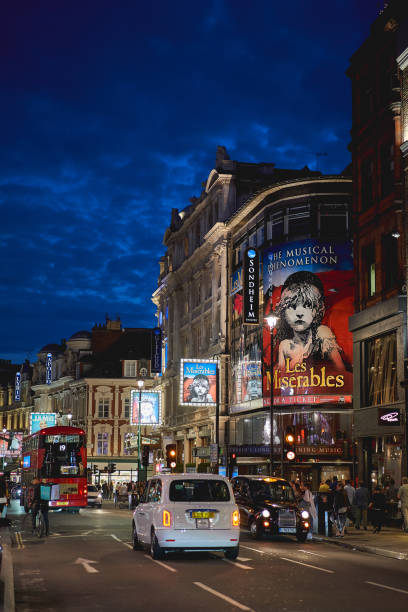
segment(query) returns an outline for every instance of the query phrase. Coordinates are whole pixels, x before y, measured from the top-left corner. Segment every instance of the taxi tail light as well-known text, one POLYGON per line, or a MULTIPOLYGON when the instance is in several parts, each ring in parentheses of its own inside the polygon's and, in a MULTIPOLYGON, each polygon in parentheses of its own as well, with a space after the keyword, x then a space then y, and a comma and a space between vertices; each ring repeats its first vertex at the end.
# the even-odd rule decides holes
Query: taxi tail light
POLYGON ((309 528, 309 522, 305 521, 307 522, 304 522, 304 526, 305 528, 309 528))
POLYGON ((264 521, 264 523, 263 523, 265 527, 269 527, 270 524, 269 521, 264 521))
POLYGON ((171 513, 167 510, 163 510, 162 519, 162 523, 163 527, 170 527, 171 525, 171 513))
POLYGON ((235 527, 239 527, 240 523, 240 518, 239 511, 237 510, 235 510, 232 515, 232 525, 235 527))

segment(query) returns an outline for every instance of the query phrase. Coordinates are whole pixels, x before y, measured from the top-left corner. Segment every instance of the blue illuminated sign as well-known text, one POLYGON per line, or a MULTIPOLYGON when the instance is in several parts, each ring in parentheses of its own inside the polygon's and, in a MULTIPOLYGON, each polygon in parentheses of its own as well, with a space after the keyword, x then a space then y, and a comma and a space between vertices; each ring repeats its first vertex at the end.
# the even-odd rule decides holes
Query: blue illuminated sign
POLYGON ((47 354, 46 367, 46 384, 51 384, 52 380, 52 354, 50 353, 47 354))
POLYGON ((25 468, 29 468, 30 466, 30 455, 23 457, 23 467, 25 468))
POLYGON ((17 372, 15 376, 15 401, 20 401, 20 389, 21 377, 21 373, 19 372, 17 372))

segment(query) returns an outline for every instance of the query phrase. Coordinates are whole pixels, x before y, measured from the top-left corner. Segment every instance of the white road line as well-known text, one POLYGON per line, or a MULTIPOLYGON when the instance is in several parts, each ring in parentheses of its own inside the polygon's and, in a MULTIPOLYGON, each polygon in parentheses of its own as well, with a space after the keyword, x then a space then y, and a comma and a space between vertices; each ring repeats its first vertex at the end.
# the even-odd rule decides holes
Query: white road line
POLYGON ((250 561, 253 559, 242 557, 238 556, 240 557, 237 557, 237 560, 241 562, 245 562, 250 561))
POLYGON ((120 539, 115 535, 114 534, 110 534, 112 538, 121 543, 125 546, 132 550, 133 550, 133 546, 125 542, 120 539))
POLYGON ((195 585, 222 599, 235 606, 242 610, 252 612, 254 611, 250 608, 227 596, 215 590, 200 582, 194 582, 195 585))
POLYGON ((177 570, 157 560, 151 559, 153 558, 148 555, 144 555, 145 557, 145 558, 149 559, 154 562, 168 570, 172 572, 177 572, 177 570))
POLYGON ((408 591, 406 590, 400 589, 393 587, 377 583, 369 581, 364 581, 368 584, 376 586, 382 588, 394 591, 401 593, 408 594, 408 591))
POLYGON ((307 554, 314 555, 320 557, 325 558, 325 555, 321 555, 317 553, 309 551, 308 550, 298 549, 299 552, 302 552, 307 554))
POLYGON ((248 570, 252 570, 255 569, 251 567, 240 563, 235 562, 231 560, 224 558, 222 558, 223 561, 229 563, 234 566, 243 569, 248 570))
POLYGON ((257 552, 261 554, 272 554, 272 553, 265 551, 264 551, 250 547, 242 545, 240 545, 240 548, 242 548, 250 550, 257 552))
POLYGON ((292 563, 298 564, 314 569, 324 572, 329 573, 336 573, 332 570, 330 570, 322 568, 312 565, 291 559, 286 558, 282 557, 279 557, 280 559, 285 560, 292 563))

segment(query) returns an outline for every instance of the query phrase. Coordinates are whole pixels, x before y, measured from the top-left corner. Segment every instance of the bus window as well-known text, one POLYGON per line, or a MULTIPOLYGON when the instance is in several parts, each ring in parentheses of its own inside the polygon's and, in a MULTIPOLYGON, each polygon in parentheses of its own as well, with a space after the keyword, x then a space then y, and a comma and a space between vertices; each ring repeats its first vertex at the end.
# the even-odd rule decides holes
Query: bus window
POLYGON ((41 470, 41 476, 48 478, 60 478, 78 476, 84 476, 84 467, 81 460, 81 454, 80 449, 84 442, 82 436, 76 435, 68 435, 61 434, 57 435, 45 435, 43 439, 42 446, 44 450, 44 461, 41 470))

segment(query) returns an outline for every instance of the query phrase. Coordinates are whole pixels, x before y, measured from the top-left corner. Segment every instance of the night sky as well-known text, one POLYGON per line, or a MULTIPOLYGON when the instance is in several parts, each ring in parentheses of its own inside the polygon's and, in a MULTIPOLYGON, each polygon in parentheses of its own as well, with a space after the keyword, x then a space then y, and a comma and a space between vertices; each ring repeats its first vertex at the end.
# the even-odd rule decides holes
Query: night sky
POLYGON ((232 160, 275 163, 279 167, 300 168, 306 165, 326 173, 340 172, 350 163, 351 91, 345 72, 352 54, 369 34, 369 27, 384 3, 373 0, 251 0, 132 0, 21 0, 3 3, 0 13, 0 98, 1 120, 0 177, 1 236, 0 249, 0 357, 17 363, 36 360, 36 354, 46 343, 57 343, 78 331, 119 315, 124 327, 153 327, 156 323, 151 296, 157 285, 159 259, 165 251, 162 241, 172 208, 184 209, 192 196, 200 196, 201 186, 214 166, 216 145, 225 145, 232 160), (316 152, 328 154, 316 159, 316 152))

